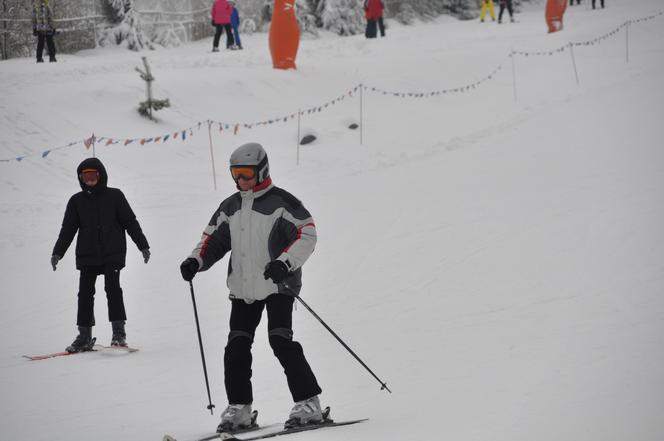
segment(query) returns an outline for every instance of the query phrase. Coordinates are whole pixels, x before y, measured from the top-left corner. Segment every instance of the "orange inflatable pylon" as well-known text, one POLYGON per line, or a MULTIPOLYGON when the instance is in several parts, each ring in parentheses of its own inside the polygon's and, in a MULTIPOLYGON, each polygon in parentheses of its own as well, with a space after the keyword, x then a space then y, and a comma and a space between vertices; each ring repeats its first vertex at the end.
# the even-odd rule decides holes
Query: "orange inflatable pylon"
POLYGON ((549 33, 555 32, 563 29, 563 16, 567 6, 567 0, 547 0, 545 12, 545 17, 547 24, 549 33))
POLYGON ((300 32, 295 13, 295 0, 275 0, 274 3, 272 20, 269 35, 269 44, 274 68, 279 69, 296 69, 295 61, 298 49, 300 32))

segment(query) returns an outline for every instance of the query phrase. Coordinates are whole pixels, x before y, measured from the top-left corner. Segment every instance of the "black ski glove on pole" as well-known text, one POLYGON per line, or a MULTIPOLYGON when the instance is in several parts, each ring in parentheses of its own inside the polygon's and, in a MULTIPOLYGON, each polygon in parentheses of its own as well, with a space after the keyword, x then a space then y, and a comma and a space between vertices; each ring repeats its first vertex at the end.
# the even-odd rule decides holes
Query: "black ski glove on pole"
POLYGON ((141 250, 141 252, 144 260, 144 264, 145 262, 147 264, 150 258, 151 254, 148 247, 147 249, 141 250))
POLYGON ((286 265, 283 261, 277 260, 273 260, 266 265, 264 273, 264 279, 271 279, 275 283, 282 283, 288 275, 289 271, 286 265))
POLYGON ((188 258, 180 264, 180 269, 183 279, 188 282, 192 281, 199 268, 199 265, 196 259, 192 258, 188 258))
POLYGON ((52 254, 50 261, 54 272, 57 268, 57 265, 59 261, 61 258, 61 256, 53 255, 52 254))

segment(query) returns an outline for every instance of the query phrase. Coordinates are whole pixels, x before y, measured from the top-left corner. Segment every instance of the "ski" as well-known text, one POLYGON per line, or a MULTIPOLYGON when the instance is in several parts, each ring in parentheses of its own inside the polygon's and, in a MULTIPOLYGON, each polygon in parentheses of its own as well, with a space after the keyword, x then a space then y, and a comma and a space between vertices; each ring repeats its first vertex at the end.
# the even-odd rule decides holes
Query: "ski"
MULTIPOLYGON (((41 355, 23 355, 22 357, 26 358, 31 361, 42 360, 53 358, 66 356, 80 354, 88 352, 93 352, 97 350, 95 348, 100 345, 94 345, 92 349, 88 351, 73 352, 69 352, 65 351, 41 355)), ((95 340, 97 339, 93 339, 93 345, 95 340)))
POLYGON ((124 352, 131 353, 136 352, 140 349, 127 346, 110 346, 98 345, 94 345, 93 349, 97 351, 104 352, 124 352))
POLYGON ((255 436, 238 438, 235 434, 223 433, 218 434, 220 440, 227 441, 253 441, 266 439, 290 434, 297 433, 325 428, 349 425, 367 421, 367 419, 348 420, 346 421, 336 422, 328 417, 330 410, 329 406, 323 411, 324 418, 322 422, 298 426, 289 427, 275 432, 271 432, 255 436))
POLYGON ((76 353, 72 353, 64 351, 63 352, 59 352, 41 355, 23 355, 22 357, 26 358, 33 361, 38 360, 42 360, 59 357, 80 354, 81 352, 76 353))
POLYGON ((23 355, 22 357, 26 358, 32 361, 42 360, 73 355, 86 353, 91 352, 106 352, 104 353, 123 352, 130 353, 138 351, 138 349, 133 347, 111 346, 107 346, 96 344, 94 344, 91 350, 87 351, 75 352, 69 352, 65 351, 46 354, 40 355, 23 355))
MULTIPOLYGON (((280 424, 259 425, 256 423, 257 419, 258 411, 254 410, 252 413, 252 421, 251 426, 246 428, 233 431, 231 435, 243 434, 251 432, 256 432, 268 429, 274 427, 282 425, 280 424)), ((218 440, 220 436, 220 432, 216 432, 196 439, 195 441, 205 441, 218 440)), ((175 438, 168 434, 163 437, 163 441, 177 441, 175 438)), ((231 432, 221 432, 230 434, 231 432)))

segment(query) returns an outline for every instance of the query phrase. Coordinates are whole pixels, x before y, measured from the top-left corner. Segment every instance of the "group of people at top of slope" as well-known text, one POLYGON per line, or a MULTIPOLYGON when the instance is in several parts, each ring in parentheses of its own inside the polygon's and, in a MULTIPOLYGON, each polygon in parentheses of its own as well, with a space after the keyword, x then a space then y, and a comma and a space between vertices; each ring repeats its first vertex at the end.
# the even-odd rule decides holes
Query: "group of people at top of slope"
MULTIPOLYGON (((596 0, 592 0, 592 9, 596 9, 596 0)), ((605 6, 604 0, 600 0, 601 9, 602 8, 606 7, 605 6)), ((573 6, 574 4, 574 0, 570 0, 570 6, 573 6)), ((576 5, 579 5, 581 1, 581 0, 576 0, 576 5)))
MULTIPOLYGON (((504 11, 507 10, 509 14, 511 22, 514 22, 514 12, 512 0, 498 0, 500 7, 498 18, 498 24, 501 24, 504 11)), ((482 5, 480 13, 480 21, 484 23, 487 11, 494 22, 496 19, 494 8, 494 0, 482 0, 482 5)), ((596 0, 592 0, 592 8, 596 9, 596 0)), ((600 0, 601 6, 603 8, 605 7, 604 0, 600 0)), ((570 6, 574 5, 574 0, 570 0, 570 6)), ((579 5, 581 0, 576 0, 576 4, 579 5)))
MULTIPOLYGON (((326 418, 321 409, 319 397, 321 389, 299 343, 293 339, 292 306, 302 287, 302 267, 313 252, 317 239, 316 228, 311 214, 295 196, 273 184, 267 154, 260 144, 248 143, 237 148, 230 157, 229 171, 238 191, 221 202, 204 229, 200 240, 191 253, 180 265, 181 278, 190 283, 197 273, 207 270, 230 252, 226 282, 231 303, 229 332, 223 360, 225 386, 228 403, 217 430, 225 433, 255 426, 255 414, 252 410, 252 343, 263 312, 267 310, 267 327, 269 344, 284 370, 294 404, 286 422, 288 427, 321 422, 326 418)), ((112 333, 111 346, 127 347, 125 324, 127 319, 120 280, 120 271, 125 266, 127 233, 139 249, 146 265, 151 257, 150 247, 135 214, 122 191, 108 186, 108 173, 99 158, 84 159, 75 170, 81 190, 72 196, 67 203, 61 229, 49 260, 54 272, 77 234, 75 260, 79 275, 77 318, 78 334, 66 351, 73 353, 93 350, 95 342, 92 331, 95 324, 94 307, 95 283, 98 276, 103 275, 112 333)))

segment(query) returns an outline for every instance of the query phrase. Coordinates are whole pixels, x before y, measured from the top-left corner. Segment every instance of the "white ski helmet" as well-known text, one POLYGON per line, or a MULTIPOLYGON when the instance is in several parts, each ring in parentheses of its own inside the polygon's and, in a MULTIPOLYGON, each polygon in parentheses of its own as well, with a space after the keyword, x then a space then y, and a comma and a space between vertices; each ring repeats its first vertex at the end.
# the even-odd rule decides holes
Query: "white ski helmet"
POLYGON ((266 180, 269 176, 269 166, 267 154, 261 145, 257 143, 248 143, 240 146, 230 155, 230 167, 246 166, 254 168, 256 170, 257 184, 259 184, 266 180))

